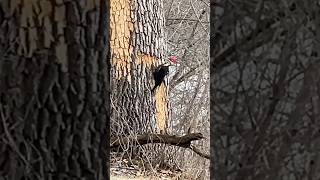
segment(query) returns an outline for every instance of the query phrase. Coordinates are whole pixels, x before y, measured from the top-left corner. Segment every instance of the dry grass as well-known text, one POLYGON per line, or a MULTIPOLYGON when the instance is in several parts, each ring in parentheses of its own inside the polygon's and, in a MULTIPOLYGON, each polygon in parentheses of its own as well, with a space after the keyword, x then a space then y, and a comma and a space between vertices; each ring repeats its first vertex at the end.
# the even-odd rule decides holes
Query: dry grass
POLYGON ((115 176, 111 175, 110 179, 113 180, 132 180, 130 179, 139 180, 148 180, 151 178, 141 177, 133 177, 119 176, 115 176))

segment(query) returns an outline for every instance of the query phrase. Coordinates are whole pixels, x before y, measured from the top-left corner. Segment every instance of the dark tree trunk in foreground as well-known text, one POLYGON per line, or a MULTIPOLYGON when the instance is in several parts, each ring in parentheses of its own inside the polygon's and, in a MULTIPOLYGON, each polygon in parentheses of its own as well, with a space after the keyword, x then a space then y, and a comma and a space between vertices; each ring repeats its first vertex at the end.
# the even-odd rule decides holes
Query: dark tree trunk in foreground
POLYGON ((107 90, 109 75, 109 68, 107 56, 108 42, 107 32, 108 24, 108 6, 104 0, 98 1, 50 1, 46 0, 32 1, 20 1, 0 0, 0 7, 0 158, 0 179, 24 179, 34 180, 43 179, 48 180, 69 179, 77 179, 104 180, 108 179, 106 163, 106 147, 109 142, 106 133, 108 115, 107 106, 109 96, 107 90))

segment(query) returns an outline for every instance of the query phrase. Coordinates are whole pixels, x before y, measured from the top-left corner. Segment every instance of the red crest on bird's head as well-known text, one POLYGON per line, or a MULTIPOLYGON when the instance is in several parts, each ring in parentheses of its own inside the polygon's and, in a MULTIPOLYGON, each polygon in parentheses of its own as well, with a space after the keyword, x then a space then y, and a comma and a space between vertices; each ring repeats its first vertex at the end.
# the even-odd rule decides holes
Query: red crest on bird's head
POLYGON ((169 59, 172 63, 176 64, 177 62, 177 57, 176 56, 173 56, 169 57, 169 59))

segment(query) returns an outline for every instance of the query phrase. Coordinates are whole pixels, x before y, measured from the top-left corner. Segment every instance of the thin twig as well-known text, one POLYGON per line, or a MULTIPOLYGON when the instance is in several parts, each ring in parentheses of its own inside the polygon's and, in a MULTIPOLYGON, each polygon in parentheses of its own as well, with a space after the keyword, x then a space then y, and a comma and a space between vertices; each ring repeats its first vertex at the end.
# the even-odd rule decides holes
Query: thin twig
POLYGON ((1 117, 4 130, 6 137, 7 135, 8 143, 10 146, 18 155, 23 161, 25 164, 25 165, 29 166, 29 164, 25 157, 22 154, 19 150, 16 144, 15 143, 13 138, 8 129, 8 127, 6 123, 6 121, 8 118, 9 117, 5 118, 2 105, 0 105, 0 113, 1 117))

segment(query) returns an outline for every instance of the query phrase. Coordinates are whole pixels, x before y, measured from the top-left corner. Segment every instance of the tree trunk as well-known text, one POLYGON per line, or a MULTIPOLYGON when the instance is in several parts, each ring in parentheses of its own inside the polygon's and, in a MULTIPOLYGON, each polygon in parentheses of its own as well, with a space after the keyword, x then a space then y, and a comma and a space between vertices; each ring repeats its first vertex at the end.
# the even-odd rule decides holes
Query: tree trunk
POLYGON ((162 10, 162 1, 158 0, 149 1, 141 0, 131 1, 111 0, 111 36, 112 74, 112 105, 111 136, 118 136, 126 134, 140 134, 165 129, 164 121, 167 121, 168 117, 167 87, 164 83, 159 89, 154 96, 150 91, 153 86, 153 81, 152 72, 155 67, 163 61, 164 57, 165 44, 164 37, 164 22, 162 10), (154 97, 156 101, 154 105, 154 97))
POLYGON ((0 179, 27 179, 34 180, 43 179, 47 180, 70 179, 94 179, 103 180, 108 179, 105 154, 108 142, 106 127, 108 115, 107 107, 109 95, 106 91, 109 78, 109 68, 106 50, 108 39, 108 1, 88 1, 84 0, 74 1, 66 1, 58 0, 54 1, 44 0, 35 1, 3 0, 0 3, 0 124, 0 179))

